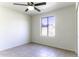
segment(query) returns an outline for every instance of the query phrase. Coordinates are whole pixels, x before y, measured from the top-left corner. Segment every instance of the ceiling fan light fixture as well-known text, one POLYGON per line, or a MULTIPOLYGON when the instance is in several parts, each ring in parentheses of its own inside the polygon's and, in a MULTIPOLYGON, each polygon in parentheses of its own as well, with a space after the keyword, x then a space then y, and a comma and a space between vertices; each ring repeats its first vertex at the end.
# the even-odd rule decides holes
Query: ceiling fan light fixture
POLYGON ((27 2, 27 4, 25 3, 26 4, 14 3, 12 4, 15 5, 27 6, 25 10, 26 13, 28 10, 35 10, 39 12, 40 12, 42 11, 38 8, 37 7, 37 6, 46 5, 46 2, 37 3, 33 2, 27 2))
POLYGON ((34 7, 32 6, 28 6, 29 11, 30 10, 34 10, 34 7))

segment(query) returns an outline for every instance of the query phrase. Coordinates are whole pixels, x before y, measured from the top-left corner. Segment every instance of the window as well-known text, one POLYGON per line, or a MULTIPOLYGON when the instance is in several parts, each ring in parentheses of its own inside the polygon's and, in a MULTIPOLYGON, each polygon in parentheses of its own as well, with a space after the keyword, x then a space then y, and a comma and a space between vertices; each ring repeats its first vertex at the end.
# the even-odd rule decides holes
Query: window
POLYGON ((52 36, 50 37, 55 36, 55 17, 51 16, 47 17, 42 17, 41 20, 41 35, 44 36, 52 36))

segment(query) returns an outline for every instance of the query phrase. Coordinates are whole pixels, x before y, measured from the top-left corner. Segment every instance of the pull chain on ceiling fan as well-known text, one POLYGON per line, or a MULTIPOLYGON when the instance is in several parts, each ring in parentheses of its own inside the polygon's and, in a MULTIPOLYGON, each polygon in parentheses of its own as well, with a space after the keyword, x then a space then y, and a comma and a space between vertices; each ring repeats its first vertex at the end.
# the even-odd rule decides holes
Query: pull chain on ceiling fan
POLYGON ((38 6, 46 5, 46 2, 36 3, 36 4, 33 2, 27 2, 27 4, 25 4, 13 3, 13 5, 17 5, 24 6, 28 6, 26 10, 24 11, 27 12, 29 10, 34 10, 34 9, 39 12, 42 10, 39 9, 35 7, 38 6))

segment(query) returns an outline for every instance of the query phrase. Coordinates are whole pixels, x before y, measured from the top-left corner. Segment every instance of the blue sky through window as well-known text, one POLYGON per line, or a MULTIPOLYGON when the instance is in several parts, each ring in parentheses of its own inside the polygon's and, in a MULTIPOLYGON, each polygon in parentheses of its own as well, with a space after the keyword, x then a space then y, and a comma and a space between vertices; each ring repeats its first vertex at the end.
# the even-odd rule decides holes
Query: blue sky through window
POLYGON ((47 17, 43 17, 42 20, 43 18, 42 22, 42 25, 47 25, 47 17))

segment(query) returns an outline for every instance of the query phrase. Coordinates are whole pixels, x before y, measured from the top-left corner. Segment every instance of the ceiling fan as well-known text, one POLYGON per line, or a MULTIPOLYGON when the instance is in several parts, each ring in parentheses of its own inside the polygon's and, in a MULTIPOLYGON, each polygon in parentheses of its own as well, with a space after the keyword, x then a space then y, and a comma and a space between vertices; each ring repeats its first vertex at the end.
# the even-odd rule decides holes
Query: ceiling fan
POLYGON ((47 5, 46 4, 46 2, 37 3, 31 2, 27 2, 27 4, 25 4, 13 3, 13 5, 19 5, 24 6, 28 6, 26 10, 24 11, 27 12, 29 10, 34 10, 34 9, 39 12, 40 12, 42 11, 35 6, 47 5))

